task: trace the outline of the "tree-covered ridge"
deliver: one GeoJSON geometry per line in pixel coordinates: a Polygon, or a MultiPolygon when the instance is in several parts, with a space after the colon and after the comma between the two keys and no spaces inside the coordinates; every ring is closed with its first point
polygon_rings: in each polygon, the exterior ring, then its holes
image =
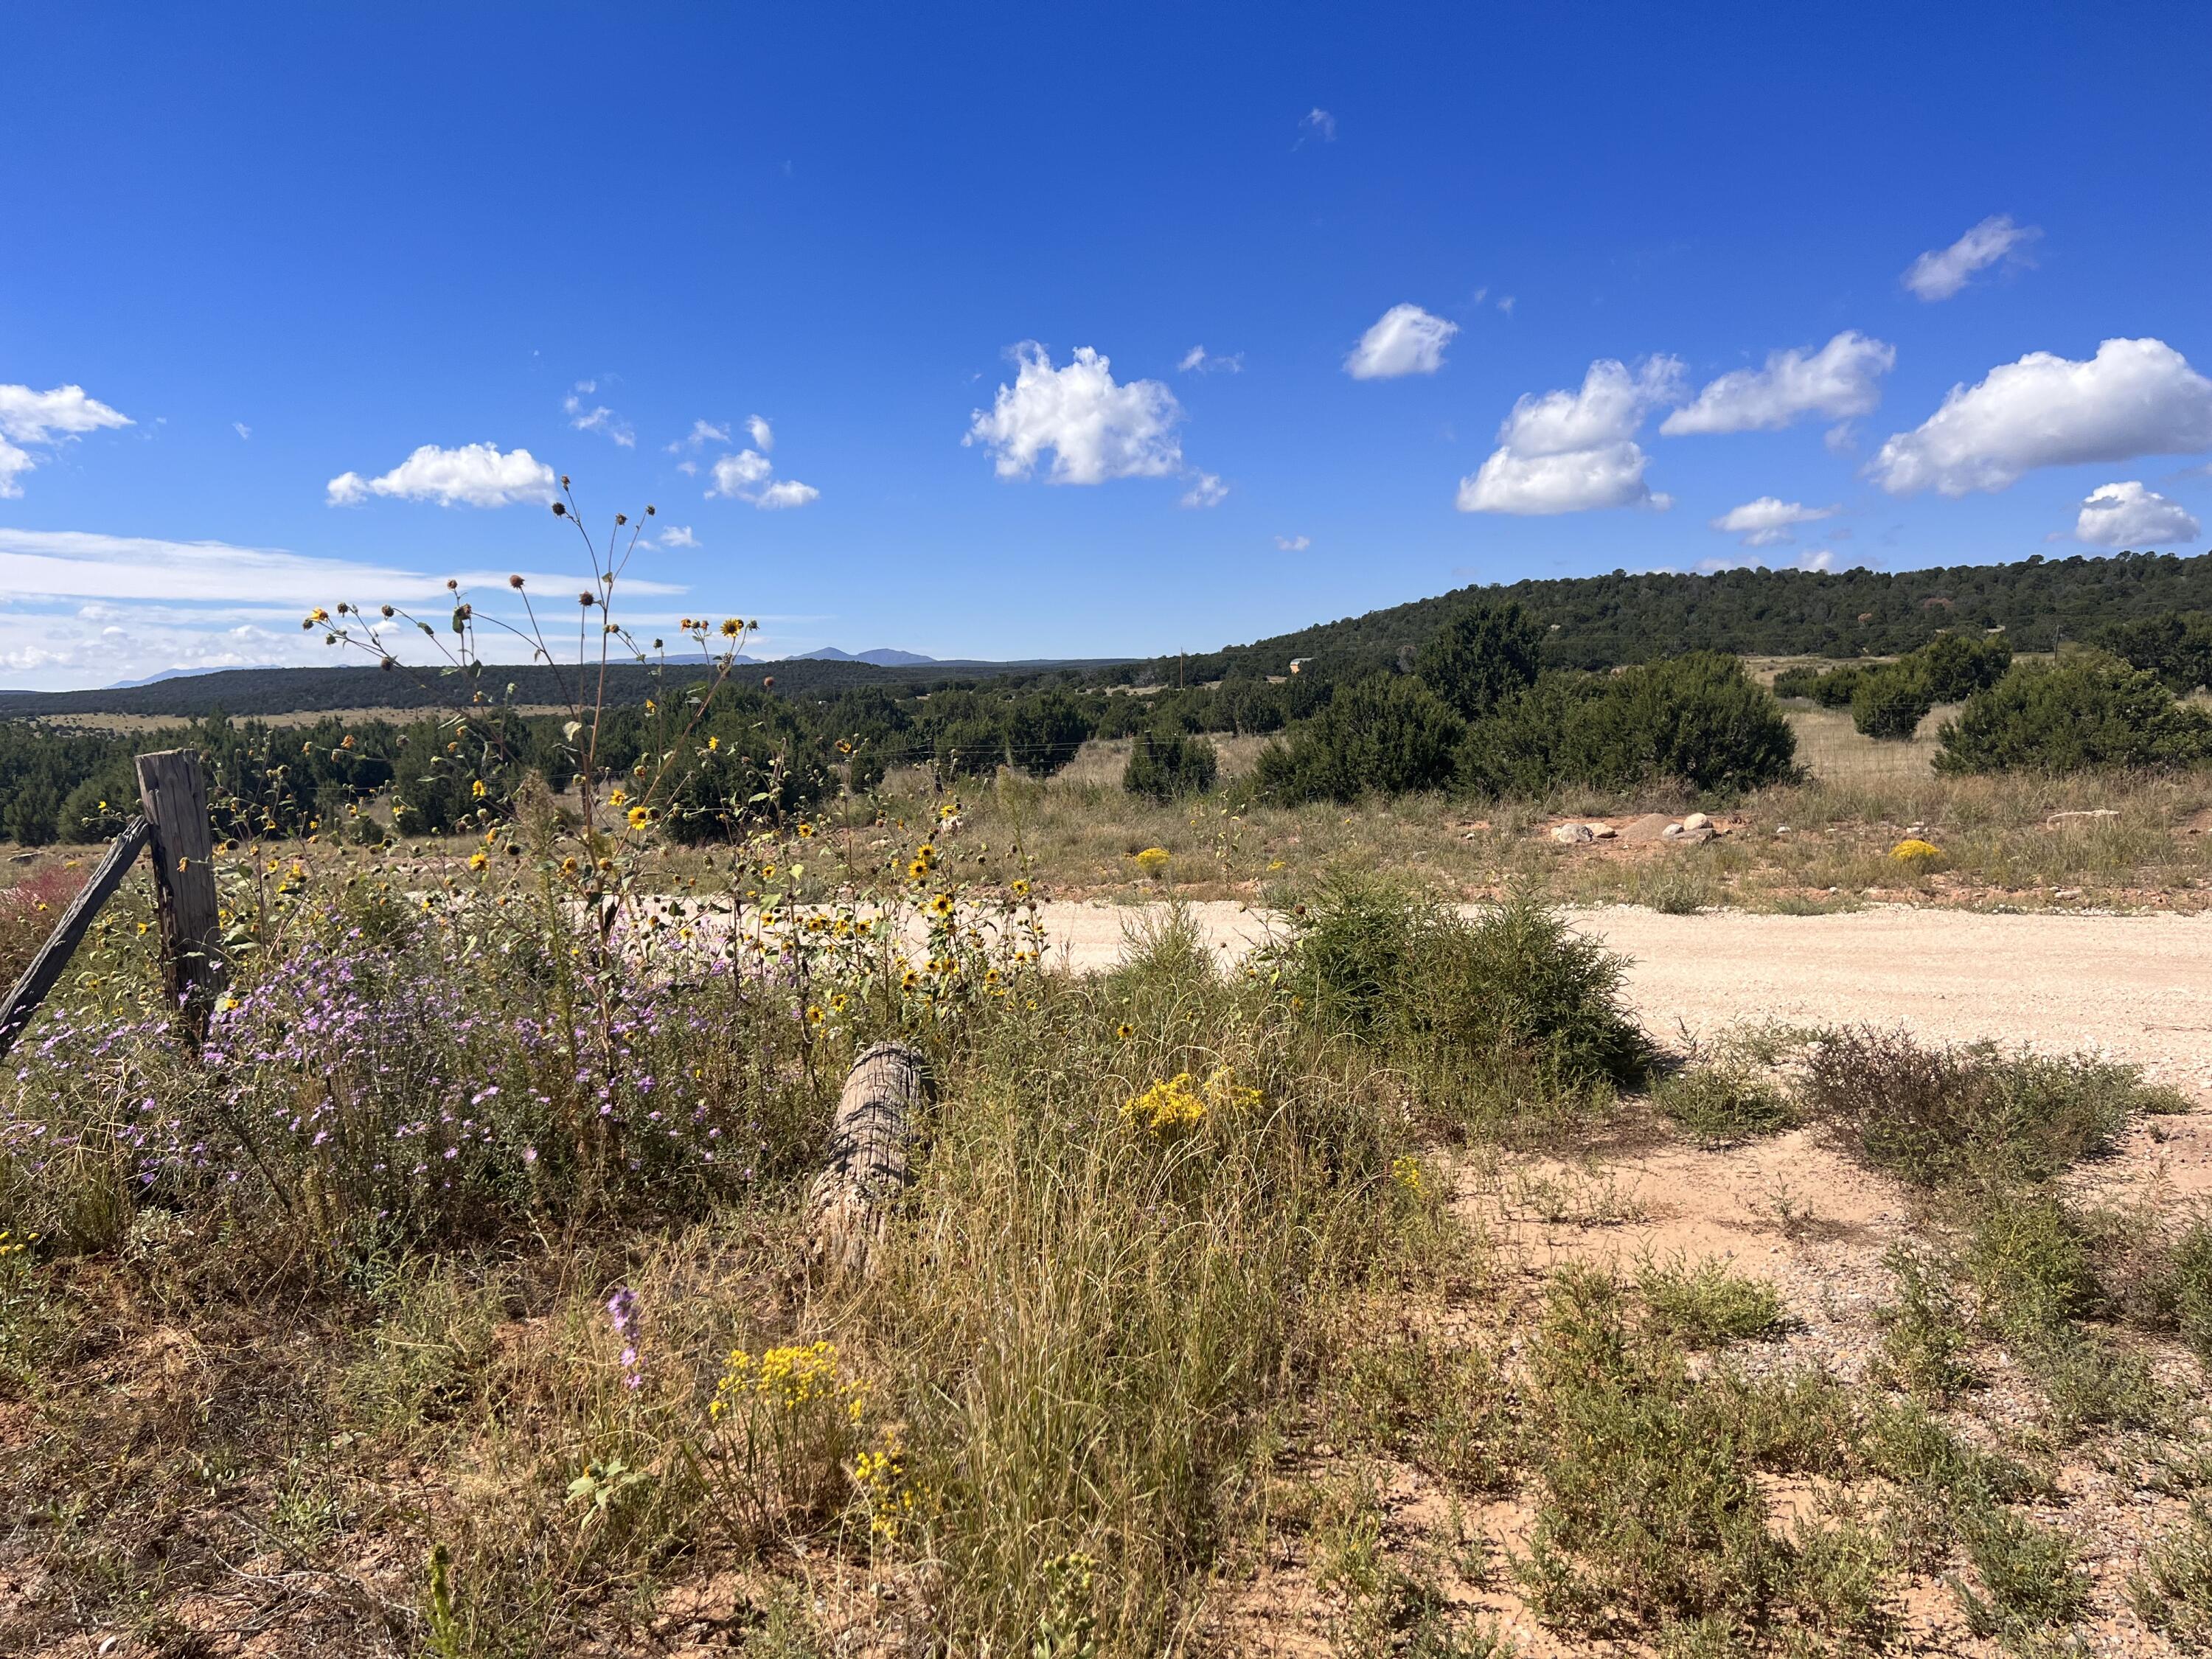
{"type": "Polygon", "coordinates": [[[1470,587],[1188,659],[1163,658],[1107,672],[1110,678],[1135,681],[1285,673],[1293,658],[1310,659],[1335,669],[1395,665],[1470,601],[1519,605],[1544,628],[1547,665],[1595,669],[1707,649],[1745,655],[1887,656],[1916,649],[1945,629],[2003,628],[2016,650],[2048,651],[2059,642],[2085,640],[2113,625],[2176,611],[2212,610],[2212,555],[2120,554],[1893,572],[1746,568],[1696,576],[1662,572],[1539,580],[1470,587]]]}
{"type": "MultiPolygon", "coordinates": [[[[372,708],[438,710],[469,701],[452,675],[431,669],[346,667],[268,667],[214,671],[137,686],[52,693],[0,691],[0,717],[95,714],[191,720],[220,710],[235,717],[372,708]]],[[[738,682],[755,685],[769,678],[787,693],[817,694],[861,686],[917,689],[970,684],[1011,675],[1019,683],[1042,675],[1088,673],[1115,659],[1006,662],[946,662],[885,667],[855,660],[795,659],[738,665],[738,682]]],[[[598,686],[598,669],[589,669],[580,687],[576,666],[491,663],[474,681],[489,702],[553,707],[590,699],[598,686]]],[[[606,670],[606,696],[611,704],[638,703],[672,686],[707,681],[714,672],[696,657],[661,665],[617,661],[606,670]]]]}

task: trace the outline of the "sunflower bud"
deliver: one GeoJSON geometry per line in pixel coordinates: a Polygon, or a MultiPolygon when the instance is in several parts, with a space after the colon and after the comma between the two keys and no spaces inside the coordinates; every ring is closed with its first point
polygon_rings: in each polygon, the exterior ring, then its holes
{"type": "Polygon", "coordinates": [[[380,615],[388,620],[395,615],[394,607],[387,604],[380,606],[380,615]]]}
{"type": "Polygon", "coordinates": [[[552,510],[556,517],[565,516],[567,510],[564,503],[557,501],[552,504],[552,510]]]}
{"type": "Polygon", "coordinates": [[[645,509],[646,516],[655,516],[656,509],[654,506],[648,504],[645,509]]]}
{"type": "Polygon", "coordinates": [[[617,512],[615,521],[617,527],[626,525],[628,520],[626,514],[617,512]]]}

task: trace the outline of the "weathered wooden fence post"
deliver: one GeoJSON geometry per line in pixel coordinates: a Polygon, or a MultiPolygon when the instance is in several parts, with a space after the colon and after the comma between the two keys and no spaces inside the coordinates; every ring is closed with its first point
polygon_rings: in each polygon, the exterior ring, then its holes
{"type": "Polygon", "coordinates": [[[142,805],[149,824],[165,975],[173,1006],[179,1006],[194,1032],[204,1033],[213,998],[226,976],[214,872],[212,830],[200,760],[194,750],[175,750],[139,756],[135,759],[142,805]]]}
{"type": "Polygon", "coordinates": [[[830,1164],[811,1182],[807,1206],[817,1259],[833,1273],[867,1274],[891,1206],[913,1178],[908,1157],[927,1091],[925,1061],[919,1050],[888,1042],[872,1046],[857,1058],[845,1082],[833,1121],[830,1164]]]}

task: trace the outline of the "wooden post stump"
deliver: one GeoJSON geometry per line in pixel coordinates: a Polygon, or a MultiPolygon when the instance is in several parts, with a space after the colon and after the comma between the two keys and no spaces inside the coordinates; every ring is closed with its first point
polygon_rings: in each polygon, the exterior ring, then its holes
{"type": "Polygon", "coordinates": [[[213,861],[213,837],[199,757],[192,750],[176,750],[139,756],[135,759],[142,805],[149,823],[165,975],[171,1000],[196,1034],[204,1034],[213,999],[226,977],[213,861]]]}
{"type": "Polygon", "coordinates": [[[871,1270],[873,1251],[883,1233],[890,1206],[912,1181],[908,1156],[917,1116],[927,1097],[924,1058],[917,1050],[899,1043],[878,1043],[860,1054],[848,1076],[833,1120],[830,1163],[809,1186],[808,1214],[816,1259],[832,1272],[865,1275],[871,1270]]]}

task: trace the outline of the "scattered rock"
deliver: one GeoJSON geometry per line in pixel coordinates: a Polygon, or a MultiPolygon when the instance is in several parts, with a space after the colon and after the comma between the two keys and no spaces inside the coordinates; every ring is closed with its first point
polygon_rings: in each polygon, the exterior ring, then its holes
{"type": "Polygon", "coordinates": [[[1681,828],[1686,831],[1712,827],[1712,820],[1704,812],[1692,812],[1681,820],[1681,828]]]}
{"type": "Polygon", "coordinates": [[[1774,834],[1778,836],[1786,836],[1791,833],[1790,826],[1784,824],[1777,825],[1774,834]]]}
{"type": "Polygon", "coordinates": [[[1554,842],[1564,845],[1572,845],[1584,843],[1593,841],[1595,837],[1589,827],[1583,823],[1570,823],[1555,826],[1551,832],[1551,838],[1554,842]]]}
{"type": "Polygon", "coordinates": [[[18,864],[36,861],[41,854],[35,851],[24,851],[10,855],[9,862],[18,864]]]}
{"type": "Polygon", "coordinates": [[[1618,832],[1611,824],[1593,822],[1586,825],[1595,837],[1600,840],[1613,839],[1617,837],[1618,832]]]}
{"type": "Polygon", "coordinates": [[[2099,808],[2055,811],[2047,817],[2045,823],[2054,825],[2068,821],[2112,818],[2119,816],[2118,809],[2099,808]]]}
{"type": "Polygon", "coordinates": [[[1662,839],[1675,844],[1699,844],[1715,839],[1715,831],[1709,823],[1693,828],[1680,824],[1670,824],[1662,831],[1662,839]]]}
{"type": "Polygon", "coordinates": [[[1648,814],[1635,820],[1619,832],[1620,839],[1626,842],[1656,842],[1666,837],[1668,831],[1677,827],[1672,819],[1663,814],[1648,814]]]}

